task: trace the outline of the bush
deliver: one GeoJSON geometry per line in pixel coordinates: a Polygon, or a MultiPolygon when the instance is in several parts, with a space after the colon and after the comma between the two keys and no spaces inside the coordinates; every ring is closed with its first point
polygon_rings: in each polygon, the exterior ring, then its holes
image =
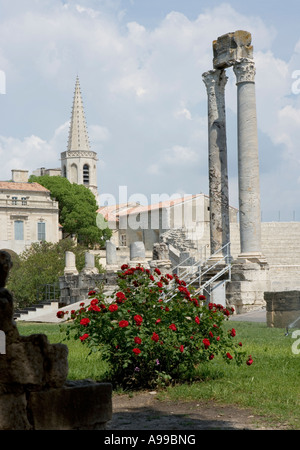
{"type": "MultiPolygon", "coordinates": [[[[7,284],[7,288],[12,292],[16,308],[20,308],[27,307],[39,301],[45,300],[45,293],[42,291],[46,284],[51,284],[58,283],[59,277],[64,274],[65,262],[65,252],[70,251],[74,252],[76,259],[76,265],[79,272],[84,267],[86,247],[77,245],[70,239],[63,239],[57,243],[43,242],[34,243],[19,256],[16,264],[14,263],[9,275],[7,284]],[[40,293],[39,299],[37,299],[38,289],[40,293]]],[[[97,257],[95,263],[99,270],[103,270],[97,257]]]]}
{"type": "MultiPolygon", "coordinates": [[[[207,304],[204,296],[193,297],[191,292],[187,290],[185,283],[176,276],[170,275],[162,276],[158,268],[152,273],[140,266],[133,268],[123,265],[118,275],[118,289],[111,298],[106,298],[100,291],[97,296],[95,291],[89,292],[90,302],[85,307],[83,302],[80,309],[70,311],[71,321],[67,328],[67,335],[79,339],[93,351],[102,350],[104,359],[108,362],[110,381],[115,385],[120,385],[124,388],[152,388],[158,385],[171,383],[192,375],[199,364],[204,361],[211,361],[216,355],[221,355],[227,363],[235,362],[241,364],[245,357],[241,349],[241,343],[236,342],[234,329],[226,331],[222,325],[234,311],[215,304],[207,304]]],[[[58,317],[65,318],[65,312],[58,311],[58,317]]],[[[251,358],[246,363],[251,364],[251,358]]]]}

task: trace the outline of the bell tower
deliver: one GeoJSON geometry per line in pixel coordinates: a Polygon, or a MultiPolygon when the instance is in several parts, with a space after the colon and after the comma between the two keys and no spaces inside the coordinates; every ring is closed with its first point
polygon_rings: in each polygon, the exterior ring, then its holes
{"type": "Polygon", "coordinates": [[[91,190],[96,197],[98,196],[97,187],[97,153],[91,150],[87,129],[79,80],[78,75],[76,80],[72,111],[69,134],[67,150],[61,153],[61,175],[69,180],[71,183],[82,184],[91,190]]]}

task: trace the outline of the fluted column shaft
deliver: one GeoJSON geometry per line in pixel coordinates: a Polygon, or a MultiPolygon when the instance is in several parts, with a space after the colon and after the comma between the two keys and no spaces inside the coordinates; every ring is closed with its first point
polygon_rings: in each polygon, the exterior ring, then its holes
{"type": "MultiPolygon", "coordinates": [[[[208,101],[208,136],[209,156],[208,160],[209,164],[209,187],[210,209],[210,238],[211,254],[213,254],[230,241],[229,214],[228,181],[227,156],[226,124],[225,103],[225,86],[227,81],[227,77],[224,70],[215,69],[204,73],[202,77],[207,89],[208,101]]],[[[228,249],[224,248],[222,254],[229,254],[228,249]]]]}
{"type": "Polygon", "coordinates": [[[255,85],[255,65],[253,60],[245,58],[234,62],[233,69],[236,76],[237,92],[238,135],[238,152],[239,208],[241,256],[246,255],[254,256],[261,253],[261,213],[260,200],[259,167],[257,127],[256,104],[255,85]]]}

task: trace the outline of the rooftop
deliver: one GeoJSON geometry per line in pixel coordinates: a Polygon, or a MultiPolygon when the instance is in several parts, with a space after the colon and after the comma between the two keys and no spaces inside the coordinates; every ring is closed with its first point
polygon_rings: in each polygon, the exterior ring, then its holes
{"type": "Polygon", "coordinates": [[[27,182],[14,182],[0,181],[0,190],[26,191],[37,192],[50,192],[50,191],[41,185],[35,182],[31,183],[27,182]]]}

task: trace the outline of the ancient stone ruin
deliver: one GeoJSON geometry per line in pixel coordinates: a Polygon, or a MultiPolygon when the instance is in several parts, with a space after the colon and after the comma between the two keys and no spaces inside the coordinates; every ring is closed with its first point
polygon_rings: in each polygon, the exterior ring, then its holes
{"type": "Polygon", "coordinates": [[[4,287],[12,264],[9,253],[0,250],[0,326],[2,345],[4,340],[5,346],[1,345],[0,362],[0,430],[64,430],[87,429],[103,429],[112,416],[112,404],[111,400],[112,388],[110,383],[97,383],[90,380],[71,381],[67,379],[68,373],[68,347],[62,344],[50,344],[45,334],[35,334],[27,336],[21,336],[13,319],[13,299],[11,293],[4,287]]]}
{"type": "Polygon", "coordinates": [[[228,304],[235,305],[238,312],[245,312],[244,306],[251,307],[264,305],[264,291],[269,290],[268,264],[261,250],[261,221],[258,148],[256,106],[255,87],[255,63],[253,57],[253,48],[251,44],[251,34],[246,31],[239,30],[219,37],[213,44],[213,69],[203,73],[203,80],[207,89],[208,103],[208,138],[209,170],[210,224],[210,237],[211,253],[214,254],[221,249],[220,254],[227,252],[230,241],[227,154],[225,99],[225,86],[227,82],[226,69],[232,67],[236,77],[237,93],[238,173],[240,240],[240,253],[235,261],[232,261],[232,277],[227,286],[226,296],[228,304]]]}

